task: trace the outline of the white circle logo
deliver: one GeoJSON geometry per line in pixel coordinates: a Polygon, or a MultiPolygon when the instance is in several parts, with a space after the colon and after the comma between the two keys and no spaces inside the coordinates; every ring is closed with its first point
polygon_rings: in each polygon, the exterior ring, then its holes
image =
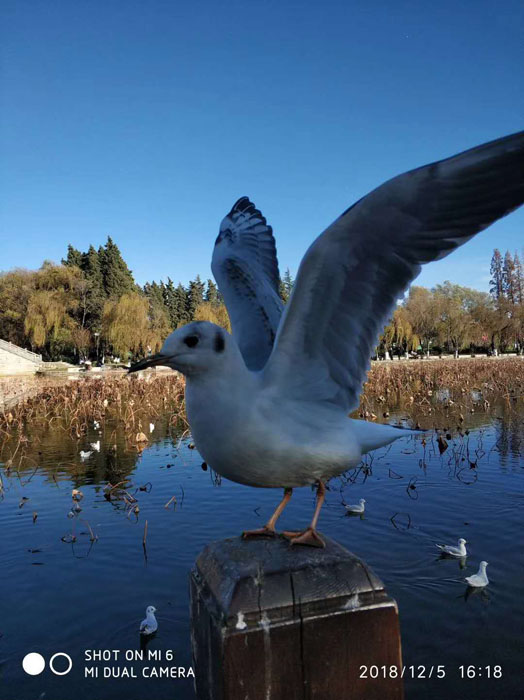
{"type": "Polygon", "coordinates": [[[23,658],[22,663],[23,668],[26,673],[33,676],[38,675],[44,670],[45,666],[45,659],[41,654],[34,652],[28,654],[23,658]]]}
{"type": "Polygon", "coordinates": [[[62,652],[59,652],[54,654],[51,658],[49,662],[49,666],[52,672],[56,675],[60,676],[65,675],[69,673],[72,667],[72,661],[71,657],[67,654],[62,652]],[[68,662],[68,666],[66,670],[62,671],[57,671],[53,666],[53,661],[59,657],[64,657],[68,662]]]}

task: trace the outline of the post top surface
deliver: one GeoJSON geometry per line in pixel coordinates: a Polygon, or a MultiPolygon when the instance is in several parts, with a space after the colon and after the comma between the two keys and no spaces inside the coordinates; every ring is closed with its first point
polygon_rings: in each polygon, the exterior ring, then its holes
{"type": "Polygon", "coordinates": [[[369,603],[386,597],[382,582],[364,562],[332,539],[323,536],[326,543],[325,549],[302,546],[293,546],[284,538],[245,540],[239,537],[213,542],[206,546],[197,559],[196,569],[203,585],[209,589],[221,614],[227,618],[233,616],[265,613],[271,617],[276,611],[291,607],[307,605],[319,610],[337,601],[346,601],[347,607],[360,608],[364,599],[369,603]]]}

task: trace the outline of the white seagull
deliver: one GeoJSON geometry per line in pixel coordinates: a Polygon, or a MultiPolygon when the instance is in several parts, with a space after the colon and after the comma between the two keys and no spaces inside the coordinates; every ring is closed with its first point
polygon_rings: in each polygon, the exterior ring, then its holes
{"type": "Polygon", "coordinates": [[[140,624],[140,633],[146,635],[152,634],[157,631],[158,627],[158,623],[155,616],[156,608],[153,606],[148,606],[146,609],[146,617],[140,624]]]}
{"type": "Polygon", "coordinates": [[[446,545],[436,544],[436,548],[437,547],[445,554],[455,557],[466,557],[467,555],[466,544],[466,540],[461,537],[458,541],[458,546],[446,545]]]}
{"type": "Polygon", "coordinates": [[[350,505],[348,505],[344,504],[347,512],[349,513],[358,514],[363,514],[365,511],[365,503],[366,503],[365,499],[361,498],[358,504],[350,505]]]}
{"type": "Polygon", "coordinates": [[[412,432],[347,417],[359,404],[359,396],[376,342],[395,305],[425,263],[442,258],[495,221],[517,208],[524,200],[524,131],[483,145],[393,178],[351,206],[313,242],[302,260],[290,299],[285,307],[279,295],[280,278],[273,234],[263,215],[247,197],[240,198],[222,222],[213,253],[212,268],[232,323],[233,336],[210,322],[192,322],[169,335],[160,352],[132,366],[131,372],[162,364],[186,375],[186,408],[194,442],[204,461],[222,476],[250,486],[284,488],[284,497],[263,529],[246,532],[245,536],[275,536],[275,523],[292,495],[292,488],[317,483],[317,503],[311,525],[301,533],[285,533],[294,544],[325,545],[315,529],[325,494],[324,482],[361,462],[362,455],[412,432]]]}
{"type": "Polygon", "coordinates": [[[100,451],[100,440],[97,441],[93,443],[90,443],[90,447],[94,450],[98,452],[100,451]]]}
{"type": "Polygon", "coordinates": [[[481,560],[478,572],[475,574],[465,578],[465,580],[470,587],[479,588],[488,585],[489,581],[486,572],[486,567],[488,566],[488,562],[481,560]]]}
{"type": "Polygon", "coordinates": [[[93,453],[92,451],[83,451],[81,450],[79,454],[82,461],[84,461],[88,459],[93,453]]]}

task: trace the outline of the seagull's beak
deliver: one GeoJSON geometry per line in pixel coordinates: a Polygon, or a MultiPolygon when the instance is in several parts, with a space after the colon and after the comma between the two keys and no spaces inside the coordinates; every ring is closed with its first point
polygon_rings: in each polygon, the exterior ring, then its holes
{"type": "Polygon", "coordinates": [[[129,368],[128,373],[139,371],[165,363],[168,358],[167,356],[161,353],[157,353],[134,364],[129,368]]]}

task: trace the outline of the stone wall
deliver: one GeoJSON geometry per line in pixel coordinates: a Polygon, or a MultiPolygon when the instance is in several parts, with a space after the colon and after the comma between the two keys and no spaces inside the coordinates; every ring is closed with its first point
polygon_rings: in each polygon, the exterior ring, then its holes
{"type": "Polygon", "coordinates": [[[0,376],[19,374],[34,374],[39,368],[42,362],[41,356],[25,350],[0,339],[0,376]]]}

